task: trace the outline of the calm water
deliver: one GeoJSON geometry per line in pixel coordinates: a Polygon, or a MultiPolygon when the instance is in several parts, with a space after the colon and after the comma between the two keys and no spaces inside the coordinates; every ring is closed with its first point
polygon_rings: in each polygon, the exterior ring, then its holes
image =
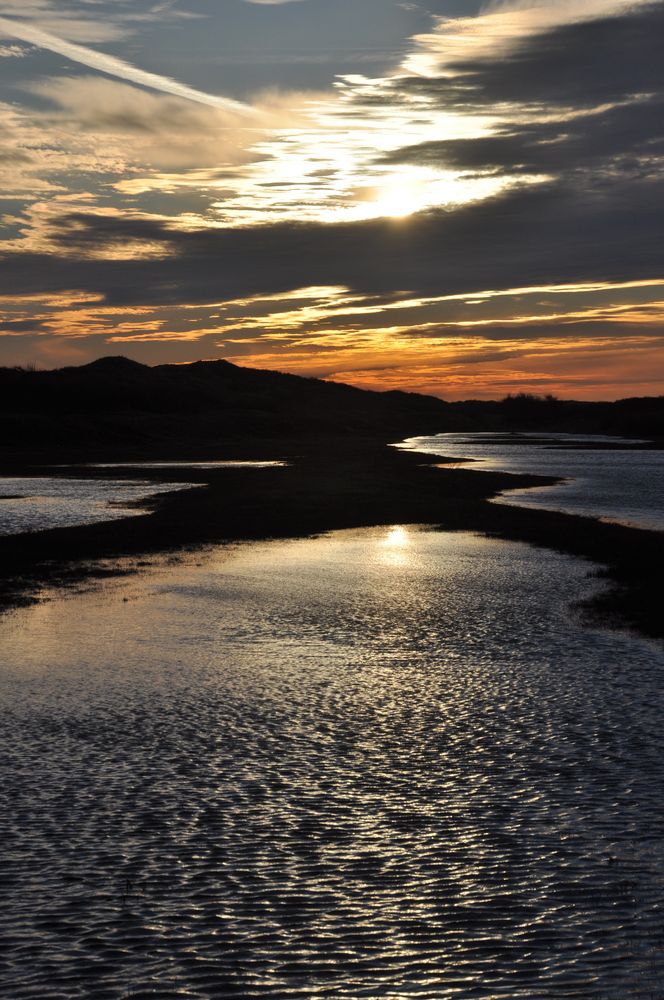
{"type": "Polygon", "coordinates": [[[136,508],[131,504],[157,494],[191,488],[193,484],[101,479],[84,479],[57,477],[11,477],[1,476],[0,481],[0,535],[103,522],[148,513],[144,508],[136,508]]]}
{"type": "Polygon", "coordinates": [[[533,490],[513,490],[503,495],[499,502],[520,506],[550,509],[619,521],[631,525],[664,531],[664,451],[620,448],[625,439],[595,436],[553,435],[547,440],[544,436],[523,434],[509,436],[501,433],[447,433],[429,437],[410,438],[400,446],[412,450],[459,459],[473,459],[481,469],[564,477],[566,482],[533,490]],[[614,443],[619,447],[607,449],[575,449],[579,442],[614,443]]]}
{"type": "Polygon", "coordinates": [[[664,653],[654,645],[627,636],[581,628],[565,603],[588,592],[587,564],[517,544],[471,536],[396,527],[208,551],[195,563],[161,566],[86,594],[65,597],[0,618],[0,692],[5,708],[0,740],[6,775],[0,833],[5,859],[0,931],[5,943],[0,977],[11,1000],[139,997],[434,1000],[659,997],[664,974],[664,653]]]}
{"type": "MultiPolygon", "coordinates": [[[[0,476],[0,535],[103,522],[144,514],[149,512],[131,505],[150,496],[195,487],[196,483],[117,480],[108,478],[82,479],[73,477],[14,477],[0,476]]],[[[173,461],[165,462],[92,463],[83,467],[103,470],[124,469],[148,470],[171,469],[176,474],[185,470],[212,470],[222,468],[268,468],[288,465],[279,461],[173,461]]],[[[56,468],[76,470],[82,466],[59,466],[56,468]]]]}

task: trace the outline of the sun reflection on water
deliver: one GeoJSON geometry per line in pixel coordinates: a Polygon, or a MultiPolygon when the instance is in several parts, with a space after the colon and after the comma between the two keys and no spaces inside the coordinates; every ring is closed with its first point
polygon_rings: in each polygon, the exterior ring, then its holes
{"type": "Polygon", "coordinates": [[[411,537],[407,528],[399,525],[389,527],[385,535],[378,541],[379,552],[378,561],[383,565],[395,567],[407,567],[412,563],[411,537]]]}
{"type": "Polygon", "coordinates": [[[382,543],[385,547],[392,548],[401,548],[409,544],[409,538],[407,530],[402,526],[394,526],[390,528],[386,537],[382,543]]]}

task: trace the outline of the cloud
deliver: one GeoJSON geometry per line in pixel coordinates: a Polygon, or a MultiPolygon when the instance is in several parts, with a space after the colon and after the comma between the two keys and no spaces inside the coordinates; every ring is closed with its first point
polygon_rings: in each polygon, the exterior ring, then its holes
{"type": "Polygon", "coordinates": [[[466,64],[485,60],[508,58],[531,39],[552,34],[559,29],[623,14],[627,11],[649,5],[650,0],[544,0],[498,0],[486,8],[479,16],[454,18],[437,17],[433,32],[415,37],[416,47],[406,65],[422,74],[431,77],[459,73],[466,64]]]}
{"type": "MultiPolygon", "coordinates": [[[[393,149],[377,158],[386,166],[412,166],[499,178],[547,178],[549,191],[556,185],[561,200],[560,211],[570,213],[570,241],[574,241],[574,211],[582,218],[590,207],[610,238],[611,192],[616,190],[618,207],[631,183],[635,199],[664,173],[664,67],[659,40],[664,33],[664,3],[649,4],[609,5],[611,16],[601,16],[598,7],[592,19],[565,24],[553,23],[549,28],[519,35],[497,56],[493,50],[482,50],[475,56],[446,62],[444,72],[424,78],[405,74],[391,82],[392,100],[406,102],[416,96],[442,109],[452,106],[472,120],[493,113],[485,132],[455,137],[440,136],[393,149]]],[[[649,239],[649,207],[644,203],[638,208],[644,239],[649,239]]],[[[579,224],[577,240],[584,241],[588,235],[579,224]]],[[[547,222],[542,219],[542,240],[548,237],[547,222]]],[[[549,5],[558,14],[566,5],[549,5]]],[[[434,41],[432,51],[437,52],[441,40],[434,41]]],[[[524,14],[539,15],[540,8],[524,14]]],[[[614,238],[620,240],[619,223],[614,238]]]]}
{"type": "Polygon", "coordinates": [[[0,58],[23,58],[28,54],[29,49],[23,46],[17,45],[0,45],[0,58]]]}
{"type": "MultiPolygon", "coordinates": [[[[0,165],[10,181],[13,168],[61,183],[65,149],[86,190],[78,200],[54,193],[12,218],[13,236],[0,262],[0,296],[38,294],[62,303],[40,320],[39,335],[72,336],[131,346],[146,361],[223,353],[248,363],[344,377],[374,385],[432,388],[444,376],[470,396],[476,384],[488,395],[499,386],[567,386],[647,385],[662,354],[664,207],[664,71],[659,41],[664,34],[664,3],[618,5],[608,2],[494,7],[483,16],[439,23],[430,35],[420,37],[410,59],[390,77],[340,79],[337,96],[318,97],[298,119],[290,110],[304,101],[289,95],[257,99],[252,123],[238,113],[96,76],[60,78],[33,87],[43,102],[32,114],[33,129],[3,130],[0,165]],[[40,147],[38,125],[52,136],[64,137],[62,150],[40,147]],[[96,195],[85,164],[102,178],[96,195]]],[[[20,304],[7,322],[21,323],[20,304]]]]}
{"type": "Polygon", "coordinates": [[[564,120],[549,115],[542,121],[507,121],[492,134],[473,138],[431,141],[394,151],[384,158],[384,162],[394,164],[423,163],[443,169],[556,175],[568,175],[570,182],[583,183],[583,176],[591,170],[594,184],[600,182],[600,173],[615,178],[618,173],[641,176],[647,172],[661,169],[664,152],[664,95],[648,95],[619,105],[584,112],[564,120]]]}
{"type": "Polygon", "coordinates": [[[41,320],[32,319],[16,320],[4,319],[0,316],[0,336],[20,336],[26,333],[30,333],[38,331],[43,328],[44,324],[41,320]]]}
{"type": "MultiPolygon", "coordinates": [[[[61,179],[70,167],[71,151],[65,151],[48,142],[42,130],[11,105],[0,102],[0,199],[23,199],[66,191],[61,179]]],[[[5,219],[5,237],[9,226],[5,219]]],[[[89,166],[95,166],[88,161],[89,166]]]]}
{"type": "MultiPolygon", "coordinates": [[[[198,225],[213,199],[220,199],[230,185],[237,184],[239,168],[260,156],[253,148],[270,130],[296,126],[301,119],[296,107],[302,103],[301,94],[258,94],[251,128],[246,128],[246,119],[228,110],[201,105],[162,93],[147,91],[119,81],[93,75],[52,78],[22,88],[49,103],[28,113],[0,103],[0,183],[0,195],[31,197],[50,190],[108,204],[108,186],[113,185],[115,203],[130,200],[133,207],[137,196],[154,194],[161,199],[160,211],[195,216],[198,225]]],[[[22,220],[20,238],[5,242],[4,249],[43,245],[44,205],[32,206],[22,220]]],[[[61,214],[64,205],[56,201],[51,208],[61,214]]]]}
{"type": "MultiPolygon", "coordinates": [[[[128,33],[125,25],[118,23],[118,14],[122,21],[126,21],[126,13],[123,9],[123,4],[115,8],[116,18],[111,22],[101,17],[99,6],[92,10],[85,3],[81,6],[63,3],[57,0],[0,0],[0,17],[19,18],[19,24],[32,24],[46,31],[74,42],[93,44],[114,41],[124,38],[128,33]]],[[[0,34],[5,34],[4,29],[0,29],[0,34]]]]}
{"type": "Polygon", "coordinates": [[[362,296],[400,291],[402,297],[476,293],[484,290],[527,285],[654,278],[662,277],[661,245],[664,232],[664,180],[656,176],[638,185],[617,183],[591,197],[556,183],[512,192],[485,203],[469,205],[452,212],[428,212],[397,225],[387,220],[332,225],[285,223],[240,229],[178,228],[159,219],[103,216],[79,211],[51,219],[51,241],[77,254],[69,261],[56,257],[44,261],[38,254],[5,255],[0,274],[0,295],[18,287],[46,292],[75,287],[100,294],[112,305],[218,302],[246,295],[282,293],[306,286],[343,286],[362,296]],[[96,261],[105,244],[121,239],[167,246],[170,252],[161,260],[137,260],[126,263],[96,261]]]}
{"type": "Polygon", "coordinates": [[[165,94],[143,91],[129,84],[94,76],[77,76],[51,79],[30,86],[29,90],[55,105],[56,110],[38,114],[48,132],[67,130],[71,135],[88,136],[91,143],[97,135],[100,159],[123,160],[135,169],[177,170],[215,168],[220,175],[229,164],[245,163],[252,158],[251,148],[263,131],[296,122],[296,115],[289,108],[293,96],[262,95],[253,108],[252,128],[245,128],[246,119],[223,107],[207,106],[165,94]]]}
{"type": "Polygon", "coordinates": [[[566,4],[555,4],[454,22],[442,22],[436,32],[418,38],[418,48],[399,81],[399,86],[447,106],[465,106],[479,111],[481,106],[524,105],[589,107],[631,95],[658,92],[664,80],[660,41],[664,22],[664,4],[599,2],[591,4],[593,16],[585,19],[582,14],[589,9],[581,4],[575,17],[568,19],[556,16],[547,24],[546,17],[570,11],[566,4]],[[422,75],[408,77],[408,66],[417,68],[420,59],[422,75]],[[493,21],[502,18],[500,31],[493,21]],[[455,36],[455,27],[460,27],[460,39],[455,36]]]}
{"type": "Polygon", "coordinates": [[[30,23],[47,32],[72,42],[93,44],[117,41],[134,34],[137,25],[153,22],[192,20],[200,16],[191,12],[178,9],[170,1],[154,5],[146,10],[139,9],[143,0],[45,0],[0,0],[0,16],[20,19],[20,23],[30,23]],[[113,18],[108,20],[112,12],[113,18]]]}
{"type": "Polygon", "coordinates": [[[228,98],[207,93],[188,86],[168,77],[146,71],[116,57],[64,39],[50,33],[31,23],[0,17],[0,33],[14,37],[53,52],[73,61],[107,74],[145,87],[208,106],[252,117],[256,113],[250,105],[228,98]]]}

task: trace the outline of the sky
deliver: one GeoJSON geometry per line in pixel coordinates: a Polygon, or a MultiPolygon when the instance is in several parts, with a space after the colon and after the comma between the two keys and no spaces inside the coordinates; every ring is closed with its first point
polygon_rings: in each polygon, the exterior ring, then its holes
{"type": "Polygon", "coordinates": [[[62,367],[117,353],[151,365],[221,358],[243,365],[343,381],[366,388],[427,392],[447,399],[498,398],[515,391],[594,400],[664,393],[664,2],[602,0],[431,0],[425,3],[364,0],[0,0],[0,364],[62,367]]]}

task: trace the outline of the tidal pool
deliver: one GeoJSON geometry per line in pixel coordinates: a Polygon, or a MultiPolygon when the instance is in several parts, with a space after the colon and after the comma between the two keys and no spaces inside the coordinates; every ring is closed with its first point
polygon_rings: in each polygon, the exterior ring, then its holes
{"type": "Polygon", "coordinates": [[[282,467],[289,463],[278,461],[182,461],[156,462],[90,463],[86,465],[55,466],[59,471],[68,470],[67,475],[23,477],[0,476],[0,535],[105,522],[150,513],[149,509],[136,503],[164,493],[200,487],[205,484],[182,482],[162,482],[158,480],[114,479],[107,476],[81,478],[75,475],[76,469],[123,470],[172,470],[174,475],[190,470],[199,471],[225,468],[258,469],[282,467]]]}
{"type": "Polygon", "coordinates": [[[149,510],[135,504],[158,494],[197,487],[192,483],[159,482],[47,476],[31,477],[2,477],[0,479],[0,535],[4,535],[97,523],[147,514],[149,510]]]}

